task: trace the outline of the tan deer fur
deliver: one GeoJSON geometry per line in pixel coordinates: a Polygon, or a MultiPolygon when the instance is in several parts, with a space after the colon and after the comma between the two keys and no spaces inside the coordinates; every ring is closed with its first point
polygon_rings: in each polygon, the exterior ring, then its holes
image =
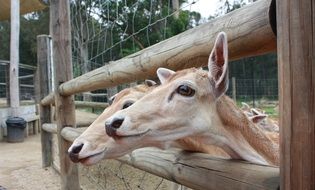
{"type": "Polygon", "coordinates": [[[242,159],[259,164],[264,164],[279,165],[279,149],[278,144],[273,141],[242,112],[231,99],[224,95],[228,87],[227,58],[227,40],[224,33],[220,33],[216,41],[215,46],[210,55],[208,64],[209,72],[203,71],[195,68],[179,71],[175,73],[166,69],[159,69],[157,73],[162,85],[156,88],[128,108],[117,112],[106,121],[106,127],[111,127],[118,120],[122,120],[121,125],[115,129],[115,142],[121,146],[126,146],[132,141],[134,149],[153,145],[162,148],[167,148],[170,146],[176,146],[178,139],[188,138],[197,139],[200,145],[214,145],[220,147],[233,158],[242,159]],[[178,93],[183,85],[186,90],[192,89],[194,93],[188,96],[178,93]]]}

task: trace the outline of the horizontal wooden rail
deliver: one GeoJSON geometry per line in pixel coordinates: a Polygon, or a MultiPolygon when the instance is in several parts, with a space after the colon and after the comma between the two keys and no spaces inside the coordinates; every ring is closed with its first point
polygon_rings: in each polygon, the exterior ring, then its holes
{"type": "Polygon", "coordinates": [[[46,131],[47,132],[53,133],[56,134],[57,132],[57,125],[52,123],[46,123],[42,124],[42,129],[46,131]]]}
{"type": "Polygon", "coordinates": [[[75,104],[76,108],[88,107],[95,108],[104,108],[104,109],[110,105],[108,103],[96,102],[80,101],[75,101],[75,104]]]}
{"type": "Polygon", "coordinates": [[[76,128],[70,127],[66,127],[64,128],[63,128],[61,132],[61,136],[65,139],[70,142],[73,142],[79,135],[83,133],[83,131],[87,128],[76,128]]]}
{"type": "Polygon", "coordinates": [[[51,93],[45,97],[41,100],[41,105],[43,106],[47,106],[51,104],[54,104],[54,92],[51,93]]]}
{"type": "MultiPolygon", "coordinates": [[[[184,185],[190,188],[204,190],[204,189],[215,190],[231,190],[229,189],[238,190],[242,189],[261,190],[276,190],[279,186],[279,170],[277,167],[257,165],[241,161],[237,161],[214,158],[209,155],[200,153],[193,153],[177,150],[161,150],[153,148],[137,149],[130,154],[120,158],[118,160],[134,167],[164,178],[184,185]]],[[[72,142],[82,133],[83,129],[78,129],[67,127],[61,131],[61,135],[68,141],[72,142]]]]}
{"type": "Polygon", "coordinates": [[[258,55],[276,51],[276,38],[271,27],[269,15],[276,15],[268,11],[276,9],[270,9],[271,0],[261,0],[194,28],[131,55],[116,61],[71,80],[60,85],[59,91],[61,95],[68,95],[96,90],[98,89],[112,87],[121,84],[149,78],[155,78],[157,68],[162,67],[166,67],[175,70],[194,67],[206,66],[209,55],[214,43],[216,35],[223,30],[227,33],[229,46],[229,59],[233,60],[245,57],[258,55]]]}
{"type": "MultiPolygon", "coordinates": [[[[105,103],[101,102],[96,102],[80,101],[75,101],[75,106],[78,108],[86,107],[99,108],[104,108],[104,109],[109,106],[109,104],[104,102],[105,103]]],[[[41,100],[41,105],[43,106],[47,106],[51,104],[54,105],[54,94],[52,93],[50,94],[41,100]]]]}
{"type": "Polygon", "coordinates": [[[93,97],[106,97],[107,95],[107,93],[98,93],[85,92],[82,94],[86,95],[89,95],[93,97]]]}

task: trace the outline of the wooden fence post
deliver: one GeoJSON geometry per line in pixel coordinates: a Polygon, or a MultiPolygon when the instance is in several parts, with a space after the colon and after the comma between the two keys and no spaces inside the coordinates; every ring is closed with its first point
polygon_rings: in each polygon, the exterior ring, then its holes
{"type": "Polygon", "coordinates": [[[10,106],[12,109],[12,115],[14,116],[18,116],[18,107],[20,106],[19,91],[19,78],[18,80],[19,72],[19,42],[20,20],[20,1],[18,0],[11,0],[11,23],[10,44],[10,84],[9,82],[10,88],[10,106]]]}
{"type": "Polygon", "coordinates": [[[10,93],[10,84],[9,86],[10,82],[10,66],[9,64],[6,64],[4,65],[5,69],[5,76],[6,82],[5,80],[6,86],[6,95],[7,107],[10,107],[11,106],[10,93]]]}
{"type": "Polygon", "coordinates": [[[72,65],[71,40],[70,11],[70,1],[64,0],[50,0],[50,32],[52,36],[53,56],[54,78],[55,87],[54,92],[55,99],[56,117],[57,131],[59,152],[60,164],[61,188],[63,190],[80,190],[77,165],[72,162],[71,161],[68,156],[67,151],[71,143],[66,141],[61,135],[61,130],[65,127],[75,127],[75,107],[73,95],[67,96],[61,96],[59,92],[59,85],[73,78],[72,65]]]}
{"type": "MultiPolygon", "coordinates": [[[[37,76],[36,84],[38,91],[36,97],[36,101],[40,102],[40,100],[47,96],[50,92],[49,87],[49,80],[48,75],[50,63],[50,40],[48,35],[41,35],[37,37],[37,72],[38,78],[37,76]]],[[[52,134],[41,129],[41,134],[42,156],[42,166],[47,167],[51,165],[52,161],[52,134]]],[[[40,127],[45,123],[51,123],[50,105],[44,106],[40,104],[40,127]]]]}
{"type": "Polygon", "coordinates": [[[281,182],[281,189],[290,190],[315,190],[315,107],[315,15],[315,9],[314,0],[300,0],[298,1],[284,0],[277,1],[277,27],[278,35],[277,43],[278,53],[279,75],[280,109],[280,138],[281,152],[280,156],[281,162],[280,166],[281,182]]]}

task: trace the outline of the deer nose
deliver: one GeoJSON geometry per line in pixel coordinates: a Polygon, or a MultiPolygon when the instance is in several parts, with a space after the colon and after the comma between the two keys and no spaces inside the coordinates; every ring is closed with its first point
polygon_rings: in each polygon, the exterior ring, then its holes
{"type": "Polygon", "coordinates": [[[115,137],[116,135],[116,131],[122,124],[124,120],[124,118],[115,118],[110,122],[106,122],[105,125],[107,135],[111,137],[115,137]]]}
{"type": "Polygon", "coordinates": [[[79,154],[82,149],[82,148],[84,144],[79,144],[81,145],[73,146],[69,153],[69,156],[72,161],[72,162],[77,163],[78,163],[80,159],[79,158],[79,154]]]}

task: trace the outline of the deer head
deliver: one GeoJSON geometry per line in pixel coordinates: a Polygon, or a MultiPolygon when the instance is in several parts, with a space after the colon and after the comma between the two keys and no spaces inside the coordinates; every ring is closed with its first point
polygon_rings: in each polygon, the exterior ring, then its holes
{"type": "Polygon", "coordinates": [[[219,146],[223,149],[233,158],[240,158],[261,164],[276,163],[278,157],[272,153],[277,151],[275,146],[268,144],[270,139],[263,134],[233,102],[233,101],[224,95],[228,87],[228,58],[227,39],[225,33],[220,33],[217,38],[213,49],[209,57],[208,64],[208,72],[193,68],[176,72],[163,68],[157,69],[157,74],[162,84],[143,97],[134,104],[126,109],[117,112],[107,120],[105,124],[107,134],[115,139],[115,142],[122,146],[126,146],[131,142],[135,145],[133,149],[152,145],[163,148],[168,147],[177,140],[187,137],[198,137],[201,143],[219,146]],[[260,149],[259,139],[263,142],[260,149]]]}
{"type": "MultiPolygon", "coordinates": [[[[85,165],[92,165],[105,158],[110,158],[119,156],[123,152],[124,152],[123,148],[117,149],[114,142],[113,144],[113,139],[106,135],[104,128],[104,124],[106,119],[119,110],[125,109],[143,96],[153,88],[151,87],[157,84],[154,81],[146,80],[144,85],[139,85],[135,87],[125,89],[110,98],[111,104],[108,108],[106,108],[100,116],[83,132],[80,136],[76,138],[71,146],[68,151],[70,157],[73,162],[80,162],[85,165]],[[117,150],[119,150],[119,155],[116,154],[117,150]]],[[[129,148],[125,146],[126,150],[129,148]]]]}

